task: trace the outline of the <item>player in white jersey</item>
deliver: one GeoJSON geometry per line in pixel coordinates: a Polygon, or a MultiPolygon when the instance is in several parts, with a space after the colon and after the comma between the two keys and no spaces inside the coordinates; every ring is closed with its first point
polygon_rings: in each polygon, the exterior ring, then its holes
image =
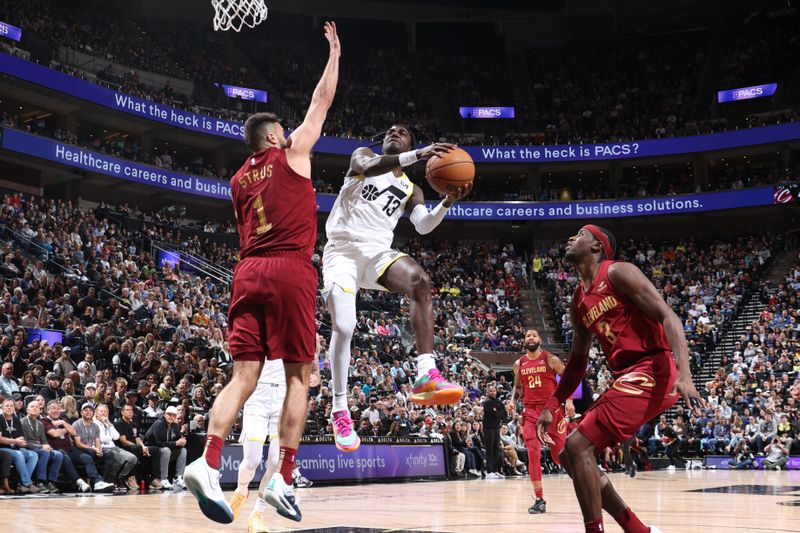
{"type": "MultiPolygon", "coordinates": [[[[265,360],[255,389],[244,405],[243,414],[243,427],[240,439],[243,449],[243,457],[239,466],[238,485],[231,499],[230,506],[236,520],[249,494],[249,486],[263,458],[263,448],[268,436],[269,440],[266,469],[259,487],[259,493],[254,510],[250,515],[248,521],[248,533],[268,533],[270,529],[264,524],[263,513],[267,504],[263,497],[264,489],[277,468],[280,447],[278,430],[280,416],[286,392],[285,373],[282,360],[265,360]]],[[[300,474],[299,469],[295,468],[293,475],[295,479],[303,479],[306,487],[311,485],[300,474]]],[[[319,335],[317,341],[317,354],[319,351],[319,335]]]]}
{"type": "Polygon", "coordinates": [[[422,160],[446,153],[455,148],[453,144],[439,143],[417,150],[411,132],[404,126],[394,125],[385,133],[381,156],[366,148],[359,148],[352,154],[350,166],[326,224],[327,241],[323,256],[323,293],[332,318],[331,361],[334,394],[332,420],[336,445],[342,451],[354,451],[361,443],[354,430],[347,405],[347,379],[350,357],[350,344],[356,324],[356,293],[359,288],[383,290],[407,294],[410,299],[411,321],[416,337],[418,375],[413,385],[411,400],[420,403],[435,405],[455,404],[462,396],[464,391],[458,385],[446,382],[438,372],[433,354],[434,335],[432,301],[430,279],[417,262],[403,253],[391,248],[397,222],[405,212],[420,234],[427,234],[440,224],[450,206],[468,194],[471,187],[462,188],[447,197],[431,211],[425,208],[423,190],[414,186],[402,169],[422,160]]]}

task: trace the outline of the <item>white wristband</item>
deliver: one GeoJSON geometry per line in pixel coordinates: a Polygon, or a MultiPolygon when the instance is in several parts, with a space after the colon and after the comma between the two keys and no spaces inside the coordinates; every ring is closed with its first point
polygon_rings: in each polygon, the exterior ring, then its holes
{"type": "Polygon", "coordinates": [[[398,157],[399,163],[402,167],[406,167],[411,165],[417,162],[418,160],[417,154],[416,150],[412,150],[405,152],[401,153],[398,157]]]}

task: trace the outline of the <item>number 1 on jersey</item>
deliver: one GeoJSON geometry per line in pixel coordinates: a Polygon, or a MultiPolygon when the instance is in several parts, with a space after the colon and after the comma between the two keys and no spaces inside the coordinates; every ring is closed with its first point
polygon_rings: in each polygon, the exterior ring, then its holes
{"type": "Polygon", "coordinates": [[[272,228],[272,224],[268,222],[266,216],[263,201],[260,195],[256,195],[256,197],[252,205],[255,209],[259,220],[259,224],[256,230],[257,235],[261,235],[267,232],[272,228]]]}

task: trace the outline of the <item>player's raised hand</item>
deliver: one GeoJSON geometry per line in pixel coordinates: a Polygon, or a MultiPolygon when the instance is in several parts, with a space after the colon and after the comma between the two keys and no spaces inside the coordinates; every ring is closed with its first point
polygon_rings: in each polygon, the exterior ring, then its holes
{"type": "Polygon", "coordinates": [[[417,150],[417,158],[420,160],[427,160],[434,156],[440,156],[454,150],[457,146],[451,143],[434,143],[424,148],[417,150]]]}
{"type": "Polygon", "coordinates": [[[326,22],[324,26],[324,30],[325,36],[329,43],[330,47],[330,52],[332,53],[341,54],[341,47],[337,31],[335,22],[326,22]]]}
{"type": "Polygon", "coordinates": [[[673,393],[678,393],[683,399],[687,407],[694,412],[697,416],[701,415],[701,407],[707,407],[705,402],[696,389],[690,374],[679,376],[676,380],[673,393]]]}
{"type": "Polygon", "coordinates": [[[445,198],[445,206],[449,207],[449,206],[462,199],[469,195],[472,189],[473,184],[471,183],[462,187],[458,187],[458,189],[448,194],[445,198]]]}
{"type": "Polygon", "coordinates": [[[543,444],[554,445],[554,443],[548,432],[553,419],[552,414],[546,407],[542,411],[536,424],[536,433],[538,438],[543,444]]]}

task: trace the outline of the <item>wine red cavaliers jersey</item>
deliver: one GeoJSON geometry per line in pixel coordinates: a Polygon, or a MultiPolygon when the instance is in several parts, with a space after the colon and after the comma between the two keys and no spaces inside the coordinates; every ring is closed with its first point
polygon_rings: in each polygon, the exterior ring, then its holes
{"type": "Polygon", "coordinates": [[[250,156],[231,180],[231,192],[241,247],[241,259],[277,252],[299,252],[311,257],[316,239],[316,200],[311,180],[300,175],[288,166],[285,149],[268,148],[250,156]]]}
{"type": "Polygon", "coordinates": [[[527,354],[520,358],[519,362],[519,373],[520,385],[522,389],[522,399],[524,407],[534,408],[539,409],[545,405],[557,387],[556,372],[548,365],[548,359],[549,353],[541,349],[539,357],[535,359],[530,359],[527,354]]]}
{"type": "Polygon", "coordinates": [[[614,289],[608,276],[608,269],[615,261],[607,260],[602,263],[595,279],[587,291],[580,282],[577,288],[573,300],[578,321],[597,336],[610,367],[614,372],[625,369],[644,356],[671,351],[662,325],[645,315],[637,306],[621,293],[614,289]]]}

